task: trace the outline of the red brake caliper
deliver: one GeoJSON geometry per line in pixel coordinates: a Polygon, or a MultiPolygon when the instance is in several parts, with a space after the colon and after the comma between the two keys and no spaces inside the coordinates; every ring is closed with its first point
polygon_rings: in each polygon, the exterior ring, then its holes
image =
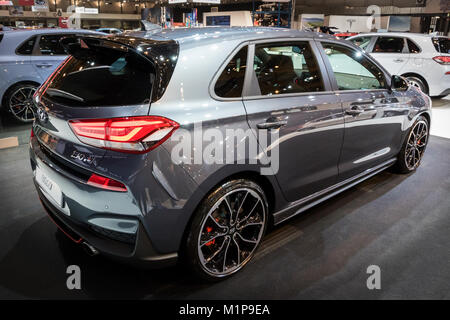
{"type": "MultiPolygon", "coordinates": [[[[214,244],[215,243],[215,239],[214,239],[210,241],[205,244],[206,246],[210,246],[214,244]]],[[[208,232],[209,234],[212,230],[212,227],[206,227],[207,234],[208,232]]]]}

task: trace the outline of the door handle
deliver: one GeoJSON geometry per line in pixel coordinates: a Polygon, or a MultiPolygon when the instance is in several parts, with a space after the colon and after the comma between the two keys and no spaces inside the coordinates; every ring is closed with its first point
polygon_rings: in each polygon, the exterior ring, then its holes
{"type": "Polygon", "coordinates": [[[278,129],[281,127],[286,125],[288,121],[284,120],[280,120],[278,121],[270,121],[262,123],[257,124],[257,128],[260,129],[278,129]]]}
{"type": "Polygon", "coordinates": [[[37,67],[42,68],[48,68],[54,66],[51,64],[36,64],[37,67]]]}
{"type": "Polygon", "coordinates": [[[403,59],[399,58],[395,59],[392,61],[399,63],[405,61],[403,59]]]}
{"type": "Polygon", "coordinates": [[[348,115],[356,116],[364,112],[366,110],[360,106],[353,106],[348,109],[345,110],[345,113],[348,115]]]}

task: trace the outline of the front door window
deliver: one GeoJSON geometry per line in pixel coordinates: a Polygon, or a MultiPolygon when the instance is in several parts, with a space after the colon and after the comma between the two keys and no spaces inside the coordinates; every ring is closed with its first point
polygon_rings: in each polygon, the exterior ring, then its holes
{"type": "Polygon", "coordinates": [[[334,74],[337,84],[339,90],[360,90],[381,89],[386,88],[385,78],[382,70],[365,57],[362,52],[343,46],[330,43],[324,43],[323,47],[334,74]]]}

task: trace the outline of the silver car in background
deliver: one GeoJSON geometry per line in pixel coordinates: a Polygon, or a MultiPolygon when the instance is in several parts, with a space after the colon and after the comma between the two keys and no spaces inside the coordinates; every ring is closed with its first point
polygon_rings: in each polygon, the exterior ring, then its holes
{"type": "Polygon", "coordinates": [[[37,87],[47,79],[57,67],[67,56],[63,49],[59,43],[60,39],[65,36],[79,34],[102,34],[96,32],[85,30],[65,29],[37,29],[35,30],[23,30],[0,32],[0,102],[2,109],[8,112],[16,119],[22,122],[30,122],[33,120],[32,103],[31,99],[37,87]]]}

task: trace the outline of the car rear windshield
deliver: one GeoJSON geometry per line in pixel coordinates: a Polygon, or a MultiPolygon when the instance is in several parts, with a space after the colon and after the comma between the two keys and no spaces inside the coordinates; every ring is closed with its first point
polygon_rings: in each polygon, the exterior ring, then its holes
{"type": "Polygon", "coordinates": [[[433,43],[437,52],[444,53],[450,53],[450,38],[440,37],[436,37],[438,38],[433,38],[433,43]]]}
{"type": "Polygon", "coordinates": [[[121,47],[92,45],[86,41],[66,59],[44,92],[44,98],[53,102],[69,106],[83,107],[114,106],[144,104],[148,104],[151,98],[152,86],[155,76],[155,68],[149,59],[131,50],[121,47]]]}

